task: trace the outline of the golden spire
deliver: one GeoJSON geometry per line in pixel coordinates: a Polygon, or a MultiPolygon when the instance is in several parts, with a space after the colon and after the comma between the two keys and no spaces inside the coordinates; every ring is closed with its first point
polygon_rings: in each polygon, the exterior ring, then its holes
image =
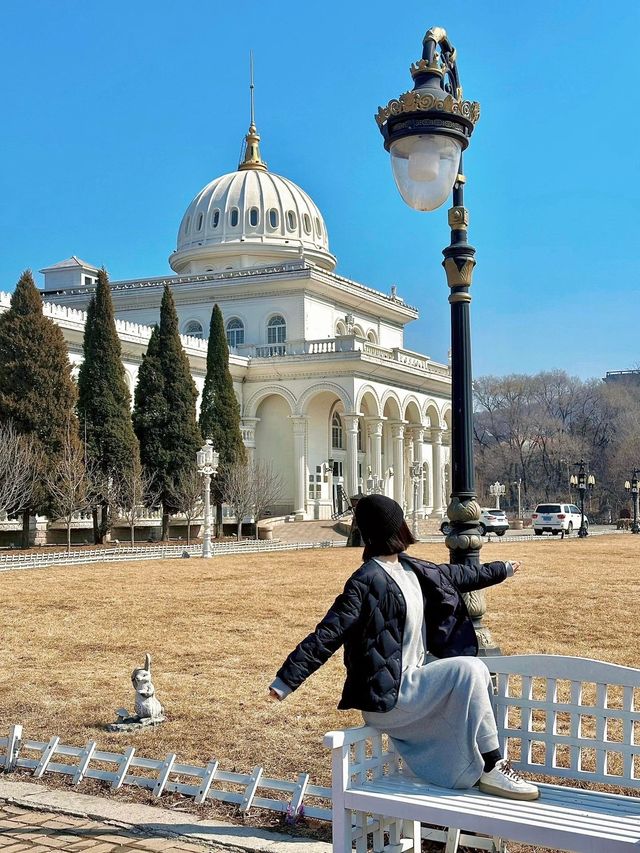
{"type": "Polygon", "coordinates": [[[238,167],[238,170],[247,170],[251,169],[267,171],[267,165],[262,161],[259,147],[260,137],[257,131],[255,123],[254,98],[254,84],[253,61],[253,55],[251,50],[250,55],[250,125],[249,130],[245,138],[245,143],[244,158],[238,167]]]}

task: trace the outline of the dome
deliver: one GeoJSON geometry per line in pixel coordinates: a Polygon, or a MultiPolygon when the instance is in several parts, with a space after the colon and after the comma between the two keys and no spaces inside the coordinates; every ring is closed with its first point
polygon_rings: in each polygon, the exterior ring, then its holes
{"type": "Polygon", "coordinates": [[[329,251],[327,230],[320,211],[308,195],[292,181],[268,171],[260,156],[258,145],[259,138],[252,123],[247,139],[246,155],[238,170],[215,179],[202,189],[188,206],[179,228],[176,251],[168,259],[175,272],[184,274],[252,267],[305,259],[326,270],[334,270],[337,261],[329,251]]]}

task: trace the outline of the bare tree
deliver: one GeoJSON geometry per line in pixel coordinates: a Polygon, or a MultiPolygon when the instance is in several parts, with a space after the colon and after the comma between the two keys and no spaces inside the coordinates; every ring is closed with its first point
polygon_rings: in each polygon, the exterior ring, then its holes
{"type": "Polygon", "coordinates": [[[71,551],[71,527],[73,518],[76,513],[90,510],[94,499],[92,471],[85,463],[83,447],[69,424],[60,459],[54,470],[45,473],[45,478],[50,498],[53,518],[65,520],[67,535],[67,550],[71,551]]]}
{"type": "Polygon", "coordinates": [[[192,524],[194,519],[200,517],[203,511],[203,485],[201,476],[195,468],[191,468],[173,483],[173,503],[185,517],[187,525],[187,545],[190,545],[192,524]]]}
{"type": "Polygon", "coordinates": [[[268,508],[277,504],[283,494],[284,484],[282,474],[274,469],[273,462],[257,462],[251,467],[254,493],[253,508],[255,523],[255,538],[258,539],[258,521],[264,517],[268,508]]]}
{"type": "Polygon", "coordinates": [[[221,479],[221,487],[222,501],[231,507],[236,518],[238,540],[240,540],[243,519],[253,513],[257,497],[255,477],[255,469],[244,463],[236,463],[225,467],[224,473],[221,479]]]}
{"type": "Polygon", "coordinates": [[[135,525],[137,520],[143,516],[145,509],[157,505],[159,500],[159,489],[154,488],[154,477],[143,469],[140,463],[137,459],[132,468],[122,473],[119,478],[118,489],[118,502],[121,516],[126,519],[130,532],[130,543],[133,548],[135,541],[135,525]]]}
{"type": "Polygon", "coordinates": [[[40,466],[40,458],[30,437],[21,435],[17,433],[11,422],[0,425],[0,514],[16,515],[28,509],[40,466]]]}

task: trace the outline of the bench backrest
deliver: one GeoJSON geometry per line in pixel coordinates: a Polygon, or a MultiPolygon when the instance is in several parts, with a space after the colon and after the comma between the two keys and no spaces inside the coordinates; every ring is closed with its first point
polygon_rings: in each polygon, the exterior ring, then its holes
{"type": "Polygon", "coordinates": [[[516,655],[485,658],[485,662],[495,677],[494,705],[501,748],[517,769],[534,773],[632,788],[640,788],[640,670],[584,658],[549,655],[516,655]]]}

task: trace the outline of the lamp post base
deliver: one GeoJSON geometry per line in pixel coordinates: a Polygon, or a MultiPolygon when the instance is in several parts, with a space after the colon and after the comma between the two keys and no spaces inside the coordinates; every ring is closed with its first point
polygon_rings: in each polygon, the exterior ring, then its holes
{"type": "Polygon", "coordinates": [[[577,534],[579,538],[584,538],[588,536],[588,530],[586,527],[582,526],[583,527],[580,527],[577,534]]]}

